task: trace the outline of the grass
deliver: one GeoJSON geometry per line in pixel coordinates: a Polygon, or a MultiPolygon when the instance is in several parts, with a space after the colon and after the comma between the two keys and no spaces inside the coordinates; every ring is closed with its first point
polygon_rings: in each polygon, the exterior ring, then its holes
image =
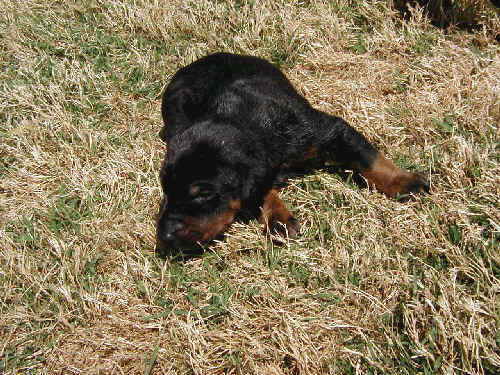
{"type": "Polygon", "coordinates": [[[1,1],[0,7],[0,372],[7,374],[97,373],[157,374],[454,374],[494,374],[500,370],[499,299],[500,276],[499,143],[499,47],[489,27],[469,31],[437,29],[418,6],[405,18],[386,1],[133,1],[1,1]],[[161,126],[160,103],[161,92],[177,69],[208,53],[221,50],[258,55],[278,64],[301,93],[317,108],[345,118],[401,166],[424,172],[431,180],[432,194],[398,203],[323,171],[292,180],[280,193],[303,226],[299,238],[278,246],[261,232],[258,222],[235,223],[223,239],[206,249],[205,255],[187,260],[161,259],[155,255],[154,222],[161,193],[158,176],[165,149],[157,135],[161,126]]]}

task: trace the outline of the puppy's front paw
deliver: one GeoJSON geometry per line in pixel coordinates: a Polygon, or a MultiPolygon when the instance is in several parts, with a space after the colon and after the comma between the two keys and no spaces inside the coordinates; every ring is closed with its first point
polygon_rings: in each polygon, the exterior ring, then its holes
{"type": "Polygon", "coordinates": [[[264,226],[264,232],[273,232],[286,235],[290,238],[295,238],[299,232],[300,228],[299,222],[291,215],[283,201],[279,197],[277,191],[273,189],[268,193],[264,199],[261,216],[259,220],[264,226]]]}
{"type": "Polygon", "coordinates": [[[300,225],[298,221],[292,215],[284,222],[280,221],[276,221],[271,223],[264,224],[264,232],[266,233],[271,232],[269,233],[274,233],[285,236],[289,238],[296,238],[300,230],[300,225]]]}

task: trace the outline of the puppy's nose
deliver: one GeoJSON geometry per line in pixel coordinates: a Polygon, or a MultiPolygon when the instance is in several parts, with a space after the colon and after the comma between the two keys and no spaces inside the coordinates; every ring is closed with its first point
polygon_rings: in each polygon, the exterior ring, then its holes
{"type": "Polygon", "coordinates": [[[179,221],[169,221],[166,226],[162,238],[164,242],[170,243],[176,240],[176,233],[182,229],[183,228],[183,224],[179,221]]]}
{"type": "Polygon", "coordinates": [[[163,237],[163,240],[168,243],[174,241],[175,237],[173,234],[174,233],[165,233],[163,237]]]}

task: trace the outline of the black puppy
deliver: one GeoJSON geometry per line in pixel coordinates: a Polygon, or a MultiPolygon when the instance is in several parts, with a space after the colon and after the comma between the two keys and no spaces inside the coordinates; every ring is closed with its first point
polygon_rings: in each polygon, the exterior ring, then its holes
{"type": "Polygon", "coordinates": [[[203,58],[179,70],[175,75],[163,94],[162,113],[164,124],[159,136],[167,143],[167,153],[160,175],[164,195],[160,209],[157,226],[157,236],[159,245],[177,248],[208,242],[219,235],[240,215],[260,217],[260,222],[272,229],[279,229],[278,222],[285,225],[289,236],[295,236],[298,231],[298,224],[279,197],[273,185],[281,169],[312,159],[321,163],[336,163],[347,169],[355,170],[380,191],[391,197],[411,192],[428,191],[428,185],[422,176],[399,168],[377,151],[365,138],[341,119],[313,109],[307,101],[297,93],[285,76],[273,65],[259,58],[225,53],[217,53],[203,58]]]}

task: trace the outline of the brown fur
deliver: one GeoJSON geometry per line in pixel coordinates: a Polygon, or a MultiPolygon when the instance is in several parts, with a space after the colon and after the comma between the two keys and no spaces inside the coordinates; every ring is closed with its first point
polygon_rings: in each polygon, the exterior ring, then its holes
{"type": "Polygon", "coordinates": [[[289,237],[295,237],[299,229],[298,223],[289,211],[284,202],[279,197],[277,190],[271,189],[265,197],[259,222],[265,226],[265,229],[282,231],[283,228],[280,228],[279,223],[285,224],[289,237]]]}
{"type": "Polygon", "coordinates": [[[298,224],[272,187],[289,167],[303,173],[334,161],[341,167],[362,173],[371,185],[391,197],[406,196],[410,193],[428,189],[428,185],[421,176],[402,170],[383,157],[365,137],[340,118],[315,109],[296,91],[283,73],[267,61],[251,56],[217,53],[206,56],[179,70],[164,92],[162,102],[162,115],[164,122],[163,139],[168,145],[168,154],[161,169],[160,176],[164,194],[169,197],[169,202],[164,201],[157,227],[157,234],[170,248],[193,245],[200,241],[207,242],[225,230],[236,217],[252,218],[260,214],[260,221],[273,231],[287,232],[292,237],[298,233],[298,224]],[[238,203],[230,203],[230,199],[239,199],[238,203]]]}
{"type": "Polygon", "coordinates": [[[233,222],[236,215],[241,207],[241,200],[231,200],[227,210],[218,215],[207,218],[189,217],[185,217],[185,227],[178,233],[178,237],[184,241],[191,242],[204,242],[214,238],[227,229],[228,226],[233,222]]]}
{"type": "Polygon", "coordinates": [[[413,192],[412,185],[417,185],[415,184],[424,178],[418,174],[409,172],[394,165],[392,161],[388,160],[380,151],[369,169],[360,168],[361,173],[367,180],[369,184],[375,186],[377,190],[381,191],[388,196],[394,198],[401,194],[409,192],[413,192]]]}
{"type": "Polygon", "coordinates": [[[316,147],[312,147],[310,150],[303,155],[303,159],[301,160],[308,160],[316,158],[318,155],[318,148],[316,147]]]}

